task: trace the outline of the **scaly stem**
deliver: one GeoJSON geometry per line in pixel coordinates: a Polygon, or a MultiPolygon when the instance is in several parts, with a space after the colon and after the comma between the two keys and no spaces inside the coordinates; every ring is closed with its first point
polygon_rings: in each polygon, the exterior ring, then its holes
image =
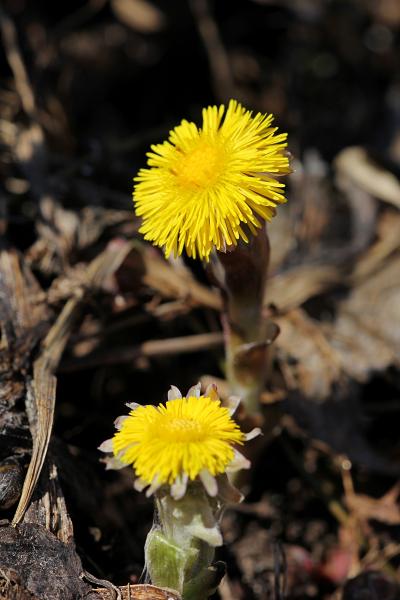
{"type": "Polygon", "coordinates": [[[218,252],[215,273],[224,294],[225,304],[224,326],[226,361],[226,376],[232,393],[241,397],[244,406],[248,415],[255,416],[260,413],[260,395],[265,385],[267,348],[270,341],[267,337],[269,323],[263,317],[262,311],[269,260],[269,244],[265,226],[256,236],[252,236],[248,244],[241,243],[224,253],[218,252]]]}
{"type": "Polygon", "coordinates": [[[179,592],[184,600],[206,600],[216,589],[224,573],[212,564],[216,546],[223,544],[218,522],[220,503],[216,500],[209,497],[201,484],[194,482],[189,484],[185,496],[179,500],[174,500],[169,494],[169,490],[161,488],[156,494],[156,508],[159,524],[154,526],[147,536],[145,551],[146,564],[152,583],[160,587],[170,588],[179,592]]]}

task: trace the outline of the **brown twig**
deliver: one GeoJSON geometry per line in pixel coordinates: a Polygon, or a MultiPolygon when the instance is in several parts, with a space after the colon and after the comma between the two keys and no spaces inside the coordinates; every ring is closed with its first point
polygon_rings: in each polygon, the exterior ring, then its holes
{"type": "Polygon", "coordinates": [[[101,366],[131,362],[141,357],[151,358],[149,357],[183,354],[207,350],[214,347],[222,346],[223,342],[223,335],[220,331],[189,336],[185,336],[160,340],[151,340],[137,346],[133,347],[114,348],[112,353],[107,352],[95,353],[86,357],[79,357],[79,360],[68,360],[59,369],[63,372],[73,371],[101,366]]]}

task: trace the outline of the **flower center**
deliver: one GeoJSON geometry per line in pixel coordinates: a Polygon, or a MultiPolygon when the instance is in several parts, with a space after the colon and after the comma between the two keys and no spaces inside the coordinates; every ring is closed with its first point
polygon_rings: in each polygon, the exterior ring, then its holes
{"type": "Polygon", "coordinates": [[[193,188],[205,188],[213,185],[220,175],[223,167],[223,153],[220,148],[207,144],[201,144],[191,151],[181,156],[177,162],[173,171],[179,181],[184,187],[193,188]]]}
{"type": "Polygon", "coordinates": [[[202,441],[205,437],[204,427],[198,422],[188,418],[180,418],[176,417],[169,420],[164,426],[160,432],[160,437],[164,440],[170,442],[185,442],[185,443],[202,441]]]}

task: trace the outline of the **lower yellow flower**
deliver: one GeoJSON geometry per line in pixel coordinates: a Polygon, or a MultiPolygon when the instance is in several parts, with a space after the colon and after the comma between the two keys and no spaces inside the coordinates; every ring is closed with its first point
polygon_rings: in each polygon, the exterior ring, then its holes
{"type": "Polygon", "coordinates": [[[184,121],[170,132],[169,140],[151,147],[152,151],[147,154],[149,168],[141,169],[135,179],[134,198],[136,213],[144,220],[140,230],[147,240],[160,247],[164,247],[166,255],[180,255],[184,249],[193,259],[197,256],[208,260],[213,247],[223,251],[226,246],[236,245],[240,238],[248,243],[248,233],[255,234],[265,221],[273,217],[276,205],[285,201],[283,193],[284,184],[274,178],[290,172],[288,155],[285,151],[287,133],[276,134],[277,128],[272,126],[273,116],[259,113],[254,116],[237,102],[231,99],[226,111],[224,106],[211,106],[203,110],[203,127],[199,128],[192,122],[184,121]]]}
{"type": "Polygon", "coordinates": [[[149,485],[148,495],[163,485],[171,485],[171,493],[176,500],[184,495],[188,481],[199,478],[211,497],[218,494],[218,485],[216,477],[228,471],[248,467],[249,463],[233,446],[253,437],[258,431],[245,435],[230,416],[238,403],[234,398],[229,407],[222,406],[217,394],[215,386],[210,386],[204,396],[200,395],[200,386],[194,386],[184,398],[176,387],[172,387],[169,393],[167,402],[156,407],[135,405],[129,415],[118,419],[116,425],[119,430],[112,439],[104,443],[100,448],[105,451],[112,450],[115,458],[120,466],[132,464],[137,478],[135,487],[142,490],[149,485]]]}

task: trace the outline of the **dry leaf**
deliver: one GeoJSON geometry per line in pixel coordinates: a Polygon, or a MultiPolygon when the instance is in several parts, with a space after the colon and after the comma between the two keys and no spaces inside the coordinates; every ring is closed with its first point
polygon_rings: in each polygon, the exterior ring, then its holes
{"type": "Polygon", "coordinates": [[[162,29],[165,25],[165,17],[161,10],[146,0],[112,0],[111,6],[116,16],[121,22],[135,30],[145,33],[153,33],[162,29]]]}
{"type": "Polygon", "coordinates": [[[146,284],[161,293],[163,296],[184,299],[190,304],[195,304],[206,306],[216,310],[220,310],[222,306],[221,298],[218,294],[195,280],[190,270],[184,264],[182,260],[177,260],[170,262],[165,261],[154,249],[147,247],[143,251],[142,256],[145,267],[145,274],[143,279],[146,284]]]}
{"type": "Polygon", "coordinates": [[[87,269],[86,287],[75,291],[75,295],[68,300],[55,323],[49,331],[42,344],[41,354],[34,364],[33,397],[31,405],[27,403],[30,425],[33,441],[33,446],[31,459],[25,479],[20,499],[13,520],[13,525],[17,524],[22,520],[39,478],[44,463],[51,435],[54,417],[56,380],[53,374],[58,365],[80,308],[80,304],[87,290],[100,287],[104,279],[114,272],[120,265],[131,247],[127,245],[116,249],[108,249],[96,257],[89,265],[87,269]]]}
{"type": "Polygon", "coordinates": [[[397,255],[390,260],[386,260],[383,267],[352,290],[349,297],[339,306],[338,315],[329,337],[334,351],[339,357],[343,369],[354,378],[360,381],[366,381],[370,375],[372,371],[381,371],[393,364],[398,364],[400,356],[400,330],[397,325],[400,321],[400,259],[397,255]]]}
{"type": "Polygon", "coordinates": [[[300,309],[290,311],[286,316],[276,320],[281,330],[276,342],[279,354],[279,359],[287,384],[290,389],[300,390],[303,395],[320,401],[330,396],[332,385],[339,379],[341,372],[340,360],[337,353],[326,338],[319,324],[308,317],[306,313],[300,309]]]}
{"type": "Polygon", "coordinates": [[[400,484],[396,483],[385,495],[380,498],[376,499],[366,495],[352,493],[346,495],[346,503],[349,509],[354,512],[358,519],[373,519],[391,525],[400,525],[400,506],[398,502],[400,491],[400,484]]]}
{"type": "Polygon", "coordinates": [[[382,268],[387,258],[400,248],[400,214],[392,209],[387,209],[382,215],[377,225],[377,240],[357,262],[350,277],[350,281],[354,284],[366,278],[382,268]]]}
{"type": "Polygon", "coordinates": [[[343,177],[355,183],[361,188],[377,198],[400,208],[400,184],[398,180],[394,175],[375,164],[368,156],[366,150],[360,147],[350,147],[341,151],[337,156],[335,160],[335,164],[338,174],[339,179],[343,177]]]}
{"type": "Polygon", "coordinates": [[[302,265],[296,268],[274,276],[268,281],[264,301],[265,304],[275,304],[280,312],[290,310],[299,306],[312,297],[330,289],[342,281],[343,276],[338,268],[327,265],[302,265]]]}

